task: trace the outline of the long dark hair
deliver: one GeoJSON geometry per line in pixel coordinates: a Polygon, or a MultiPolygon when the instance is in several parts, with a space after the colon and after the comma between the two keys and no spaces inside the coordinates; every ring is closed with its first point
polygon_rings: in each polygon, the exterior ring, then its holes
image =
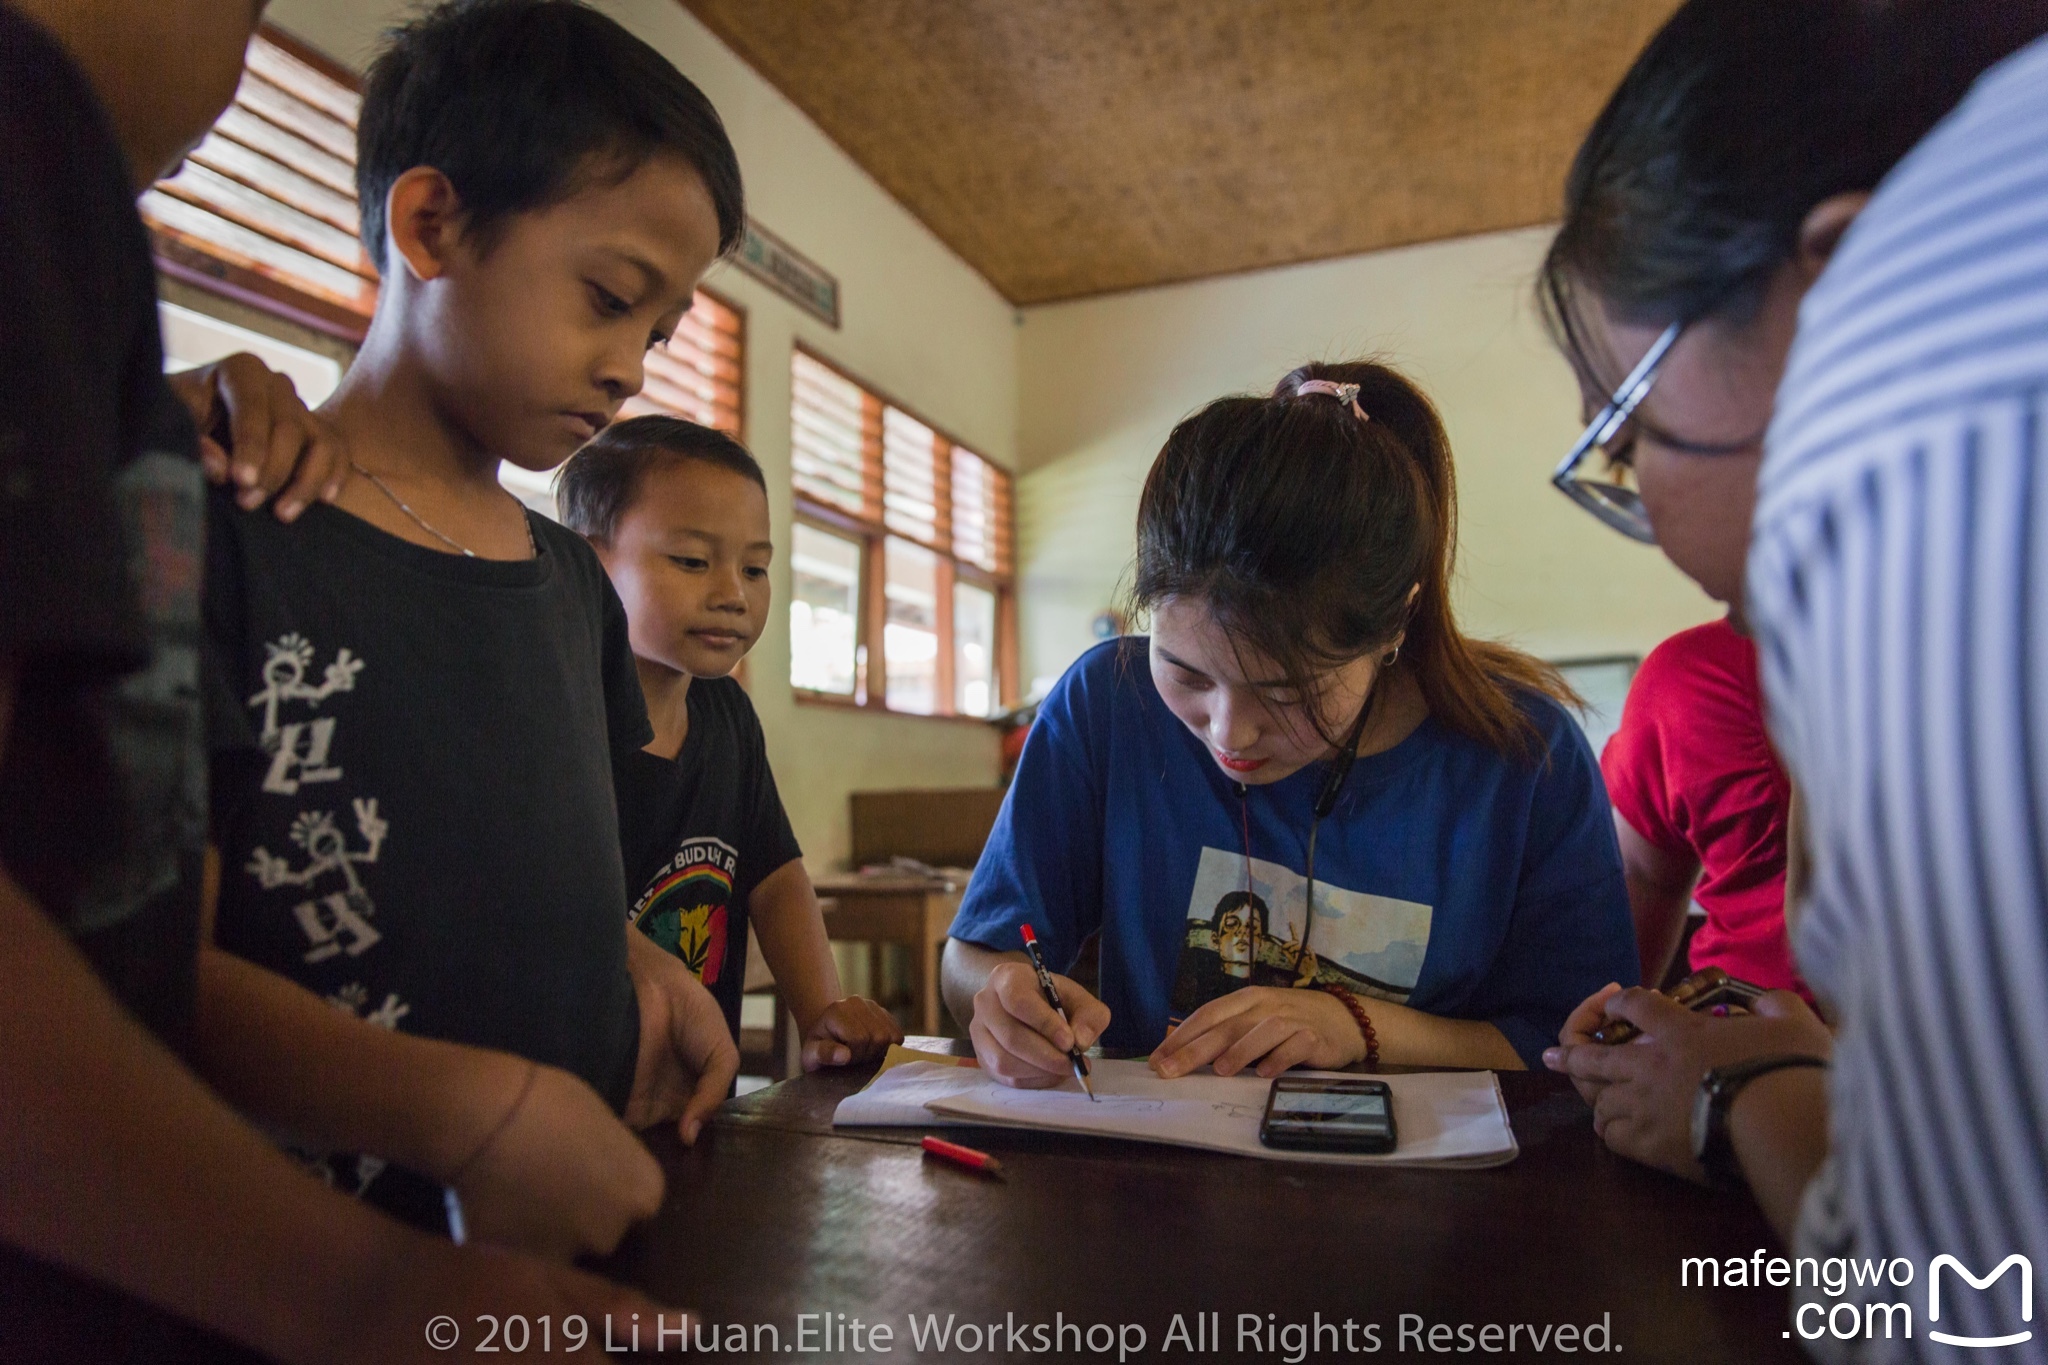
{"type": "MultiPolygon", "coordinates": [[[[1456,497],[1449,441],[1433,404],[1408,379],[1380,363],[1306,365],[1286,375],[1270,397],[1233,397],[1212,403],[1175,427],[1150,471],[1141,497],[1130,602],[1134,616],[1170,598],[1201,599],[1233,642],[1275,662],[1299,696],[1314,698],[1319,676],[1406,636],[1398,665],[1412,670],[1431,713],[1446,725],[1503,753],[1524,757],[1535,748],[1537,733],[1514,695],[1517,690],[1577,701],[1556,670],[1519,650],[1466,637],[1454,621],[1449,594],[1456,542],[1456,497]],[[1357,385],[1364,421],[1333,397],[1297,393],[1312,378],[1357,385]]],[[[1340,744],[1318,709],[1309,708],[1320,736],[1340,744]]]]}
{"type": "Polygon", "coordinates": [[[1566,182],[1563,221],[1541,270],[1539,297],[1552,336],[1585,376],[1595,374],[1585,343],[1580,290],[1588,290],[1627,323],[1655,326],[1719,316],[1740,323],[1750,318],[1769,280],[1795,254],[1801,222],[1816,205],[1836,194],[1870,190],[1961,98],[1978,73],[2048,29],[2048,0],[1688,0],[1646,46],[1606,105],[1576,154],[1566,182]]]}

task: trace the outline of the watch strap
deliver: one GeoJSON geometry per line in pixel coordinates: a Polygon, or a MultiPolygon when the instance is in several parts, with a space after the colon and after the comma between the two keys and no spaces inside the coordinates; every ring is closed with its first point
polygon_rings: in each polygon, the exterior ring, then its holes
{"type": "Polygon", "coordinates": [[[1708,1071],[1701,1083],[1701,1092],[1707,1107],[1705,1133],[1695,1153],[1713,1186],[1726,1189],[1744,1188],[1746,1183],[1734,1153],[1728,1125],[1734,1098],[1753,1080],[1779,1070],[1809,1067],[1826,1068],[1827,1059],[1807,1054],[1772,1054],[1750,1058],[1708,1071]]]}

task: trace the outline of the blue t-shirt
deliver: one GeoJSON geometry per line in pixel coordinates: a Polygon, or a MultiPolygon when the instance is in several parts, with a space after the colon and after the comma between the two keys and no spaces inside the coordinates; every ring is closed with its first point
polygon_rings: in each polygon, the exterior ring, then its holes
{"type": "Polygon", "coordinates": [[[1327,768],[1318,762],[1274,784],[1240,788],[1162,702],[1151,677],[1144,638],[1098,645],[1073,666],[1042,704],[999,818],[951,930],[953,937],[1005,951],[1020,947],[1020,925],[1031,923],[1054,966],[1071,964],[1087,936],[1101,929],[1101,997],[1113,1013],[1105,1047],[1148,1050],[1200,1002],[1244,985],[1292,985],[1306,976],[1441,1016],[1492,1022],[1532,1067],[1577,1003],[1610,981],[1637,982],[1637,949],[1610,808],[1591,748],[1563,708],[1544,696],[1521,698],[1545,754],[1518,762],[1429,718],[1392,750],[1359,758],[1318,835],[1312,921],[1305,914],[1306,841],[1327,768]]]}

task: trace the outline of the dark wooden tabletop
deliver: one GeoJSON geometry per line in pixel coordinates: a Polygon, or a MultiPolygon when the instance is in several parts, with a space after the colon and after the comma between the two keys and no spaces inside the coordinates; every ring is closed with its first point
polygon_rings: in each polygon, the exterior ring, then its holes
{"type": "MultiPolygon", "coordinates": [[[[1452,1354],[1499,1359],[1564,1359],[1554,1335],[1532,1350],[1529,1329],[1607,1325],[1607,1335],[1562,1337],[1568,1345],[1605,1344],[1634,1362],[1795,1362],[1785,1290],[1681,1287],[1681,1260],[1780,1253],[1750,1200],[1702,1190],[1612,1156],[1594,1137],[1589,1110],[1564,1081],[1543,1072],[1500,1077],[1522,1154],[1508,1166],[1476,1172],[1314,1167],[1127,1142],[996,1129],[934,1130],[1000,1156],[1008,1171],[1000,1181],[925,1158],[916,1145],[926,1130],[832,1130],[832,1109],[870,1075],[870,1068],[799,1077],[728,1104],[694,1150],[665,1133],[652,1139],[670,1181],[662,1215],[631,1236],[606,1271],[717,1324],[775,1328],[780,1337],[750,1336],[748,1355],[809,1349],[807,1359],[1018,1359],[1066,1324],[1120,1330],[1131,1359],[1303,1359],[1288,1325],[1334,1325],[1309,1343],[1312,1360],[1375,1352],[1380,1359],[1452,1354]],[[956,1324],[949,1346],[916,1348],[909,1327],[929,1316],[956,1324]],[[850,1335],[852,1319],[893,1329],[889,1352],[862,1354],[874,1339],[850,1335]]],[[[1111,1330],[1087,1339],[1068,1332],[1045,1357],[1094,1360],[1111,1330]]],[[[964,1045],[912,1039],[937,1051],[964,1045]]]]}

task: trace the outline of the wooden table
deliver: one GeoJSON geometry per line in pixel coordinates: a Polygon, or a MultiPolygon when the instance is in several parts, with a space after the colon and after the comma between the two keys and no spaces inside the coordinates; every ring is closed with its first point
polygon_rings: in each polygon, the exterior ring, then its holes
{"type": "MultiPolygon", "coordinates": [[[[1681,1257],[1744,1257],[1775,1242],[1749,1200],[1701,1190],[1612,1156],[1594,1137],[1588,1109],[1562,1080],[1543,1072],[1501,1077],[1522,1155],[1502,1169],[1462,1172],[1312,1167],[1115,1141],[994,1129],[944,1130],[1003,1159],[1009,1175],[999,1182],[924,1158],[915,1145],[924,1130],[831,1130],[832,1108],[868,1077],[860,1070],[800,1077],[728,1104],[692,1151],[665,1132],[652,1140],[670,1180],[663,1214],[633,1234],[606,1271],[716,1323],[775,1326],[791,1359],[1016,1359],[1005,1327],[994,1347],[915,1350],[908,1320],[985,1324],[1100,1324],[1143,1329],[1147,1344],[1129,1360],[1299,1359],[1282,1339],[1239,1350],[1239,1324],[1355,1324],[1351,1345],[1364,1357],[1366,1323],[1378,1327],[1379,1359],[1432,1358],[1430,1332],[1457,1351],[1459,1325],[1472,1326],[1470,1359],[1584,1359],[1530,1348],[1489,1356],[1477,1347],[1484,1324],[1607,1324],[1625,1361],[1711,1365],[1802,1360],[1787,1337],[1786,1291],[1681,1288],[1681,1257]],[[894,1328],[890,1354],[859,1354],[845,1335],[811,1356],[796,1357],[798,1314],[833,1314],[894,1328]],[[1192,1349],[1199,1312],[1223,1337],[1213,1354],[1165,1344],[1177,1314],[1192,1349]]],[[[1340,1336],[1326,1330],[1310,1359],[1346,1359],[1340,1336]]],[[[1073,1347],[1073,1333],[1050,1359],[1117,1359],[1073,1347]]],[[[932,1050],[964,1050],[961,1044],[911,1039],[932,1050]]]]}
{"type": "Polygon", "coordinates": [[[937,963],[964,889],[964,883],[895,874],[876,875],[840,874],[823,877],[814,883],[818,895],[826,900],[824,918],[827,935],[834,940],[866,942],[871,945],[871,965],[876,961],[872,948],[882,943],[901,943],[911,955],[911,1031],[934,1036],[941,1032],[942,1005],[937,963]]]}

